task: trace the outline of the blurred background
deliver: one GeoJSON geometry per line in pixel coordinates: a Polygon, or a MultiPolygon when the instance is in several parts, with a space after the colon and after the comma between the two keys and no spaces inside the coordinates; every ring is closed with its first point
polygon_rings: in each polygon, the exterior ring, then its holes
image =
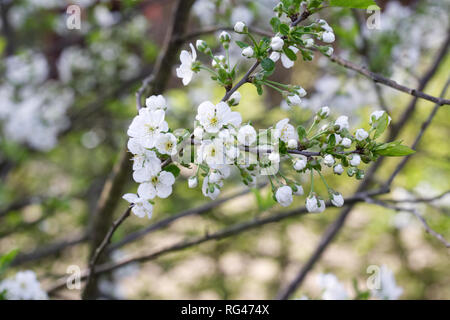
{"type": "MultiPolygon", "coordinates": [[[[169,0],[1,0],[0,72],[0,256],[17,249],[17,254],[0,278],[7,278],[22,270],[33,270],[45,290],[66,273],[68,266],[75,265],[83,269],[88,265],[92,228],[101,192],[127,140],[126,130],[136,112],[135,93],[153,69],[171,20],[175,1],[169,0]],[[68,30],[66,9],[71,3],[81,7],[81,29],[68,30]]],[[[188,249],[163,255],[150,261],[129,265],[99,278],[97,298],[114,299],[270,299],[293,278],[315,249],[324,231],[339,214],[339,209],[329,208],[322,214],[293,217],[217,241],[210,241],[188,249]]],[[[386,266],[395,274],[396,284],[404,290],[399,299],[450,299],[450,271],[449,249],[428,234],[414,215],[369,204],[358,204],[340,233],[292,298],[322,299],[319,274],[334,273],[351,297],[355,295],[354,282],[365,291],[369,265],[386,266]]],[[[329,8],[319,13],[336,32],[335,54],[415,89],[449,34],[450,1],[377,1],[382,8],[380,29],[369,30],[365,24],[368,14],[363,10],[329,8]]],[[[278,68],[272,79],[303,86],[308,93],[300,107],[288,107],[277,92],[267,91],[260,97],[253,86],[245,85],[240,90],[243,98],[237,110],[257,128],[267,127],[288,116],[296,124],[306,124],[320,107],[329,105],[334,115],[348,115],[352,126],[366,125],[371,111],[387,109],[394,122],[411,102],[411,96],[380,86],[317,55],[312,62],[298,61],[292,69],[278,68]]],[[[228,180],[219,199],[230,197],[227,201],[208,207],[108,253],[110,261],[154,251],[180,241],[211,233],[234,224],[284,211],[266,197],[271,188],[265,187],[247,192],[236,172],[233,178],[228,180]]],[[[442,107],[422,140],[418,151],[396,179],[386,199],[399,200],[430,198],[441,195],[450,190],[449,108],[442,107]]],[[[186,33],[218,27],[231,27],[238,21],[268,31],[276,0],[196,0],[192,8],[186,33]]],[[[176,77],[174,64],[165,96],[170,106],[166,117],[171,128],[192,128],[196,108],[203,100],[219,101],[225,92],[201,72],[189,86],[185,88],[176,77]]],[[[184,167],[169,199],[158,201],[151,220],[131,216],[114,234],[113,244],[161,220],[212,202],[197,189],[188,189],[186,178],[192,173],[184,167]]],[[[419,211],[436,232],[450,239],[450,193],[431,201],[412,201],[404,204],[419,211]]],[[[414,113],[397,137],[410,146],[434,104],[420,99],[414,113]]],[[[438,97],[449,75],[450,59],[447,53],[424,91],[438,97]]],[[[353,178],[334,176],[330,170],[326,176],[331,186],[349,197],[359,184],[353,178]]],[[[385,180],[401,159],[386,159],[375,176],[374,183],[385,180]]],[[[106,229],[127,208],[127,201],[120,200],[104,224],[106,229]]],[[[60,290],[50,298],[80,299],[80,290],[60,290]]],[[[218,31],[201,36],[219,54],[222,49],[217,39],[218,31]]],[[[137,186],[127,174],[120,194],[136,191],[137,186]]],[[[241,49],[232,45],[231,60],[237,62],[241,49]]],[[[291,208],[304,206],[304,197],[297,197],[291,208]]],[[[306,175],[303,180],[305,190],[309,189],[306,175]]]]}

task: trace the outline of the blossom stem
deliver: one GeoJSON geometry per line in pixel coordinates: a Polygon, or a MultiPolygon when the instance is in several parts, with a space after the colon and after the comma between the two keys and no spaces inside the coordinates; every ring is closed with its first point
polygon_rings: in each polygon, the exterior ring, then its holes
{"type": "Polygon", "coordinates": [[[330,189],[331,189],[327,183],[321,172],[319,170],[315,170],[319,173],[319,175],[324,184],[327,188],[328,193],[330,193],[330,189]]]}
{"type": "Polygon", "coordinates": [[[311,183],[310,196],[314,191],[314,178],[313,169],[310,170],[311,183]]]}
{"type": "Polygon", "coordinates": [[[272,88],[277,91],[281,93],[283,93],[283,90],[269,83],[265,80],[262,80],[261,83],[265,84],[267,86],[272,88]]]}
{"type": "Polygon", "coordinates": [[[200,66],[199,68],[205,70],[209,72],[215,76],[219,75],[213,70],[208,67],[204,66],[200,66]]]}

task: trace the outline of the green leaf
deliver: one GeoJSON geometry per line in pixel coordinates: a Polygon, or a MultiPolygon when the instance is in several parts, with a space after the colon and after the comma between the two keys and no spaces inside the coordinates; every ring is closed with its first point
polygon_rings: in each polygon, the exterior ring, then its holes
{"type": "Polygon", "coordinates": [[[328,147],[332,147],[331,148],[335,146],[336,144],[336,139],[335,134],[331,134],[328,139],[328,143],[327,141],[328,147]]]}
{"type": "Polygon", "coordinates": [[[376,6],[378,7],[375,1],[373,0],[330,0],[330,6],[339,7],[349,8],[362,9],[366,9],[371,6],[376,6]]]}
{"type": "Polygon", "coordinates": [[[18,249],[14,249],[0,257],[0,275],[3,273],[12,262],[18,253],[19,251],[18,249]]]}
{"type": "Polygon", "coordinates": [[[287,146],[285,142],[281,140],[279,140],[279,153],[282,155],[287,154],[287,146]]]}
{"type": "Polygon", "coordinates": [[[258,95],[262,95],[263,93],[263,89],[261,85],[259,84],[255,84],[255,86],[257,90],[258,95]]]}
{"type": "Polygon", "coordinates": [[[407,156],[412,154],[416,151],[412,149],[407,146],[403,145],[394,145],[383,149],[376,150],[376,154],[384,156],[407,156]]]}
{"type": "Polygon", "coordinates": [[[270,21],[270,23],[272,27],[274,33],[278,33],[279,31],[279,27],[281,23],[279,19],[277,17],[273,17],[270,21]]]}
{"type": "Polygon", "coordinates": [[[262,60],[261,65],[264,70],[269,72],[273,70],[275,66],[274,60],[273,62],[270,58],[266,58],[262,60]]]}
{"type": "Polygon", "coordinates": [[[382,116],[377,120],[376,121],[373,125],[376,129],[374,136],[374,139],[376,139],[382,135],[388,126],[389,124],[389,117],[385,111],[382,116]]]}
{"type": "Polygon", "coordinates": [[[282,35],[286,35],[285,36],[289,34],[290,29],[288,25],[283,23],[279,25],[279,31],[282,35]]]}
{"type": "Polygon", "coordinates": [[[299,125],[297,128],[297,132],[299,137],[300,142],[301,141],[307,137],[307,133],[305,128],[303,126],[299,125]]]}
{"type": "Polygon", "coordinates": [[[235,41],[238,46],[243,49],[244,48],[248,47],[250,45],[241,41],[235,41]]]}
{"type": "Polygon", "coordinates": [[[173,177],[178,177],[180,173],[180,169],[178,168],[179,167],[173,164],[171,164],[167,166],[162,170],[169,172],[170,172],[175,176],[173,177]]]}
{"type": "Polygon", "coordinates": [[[297,57],[295,53],[290,49],[286,47],[286,48],[283,49],[284,52],[289,59],[293,61],[296,61],[297,57]]]}

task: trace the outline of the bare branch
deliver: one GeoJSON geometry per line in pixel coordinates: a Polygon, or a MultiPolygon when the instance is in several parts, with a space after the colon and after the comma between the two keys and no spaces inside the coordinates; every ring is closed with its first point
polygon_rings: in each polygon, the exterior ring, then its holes
{"type": "MultiPolygon", "coordinates": [[[[96,250],[90,262],[89,267],[89,275],[87,281],[86,288],[91,283],[92,277],[95,272],[95,266],[104,250],[105,250],[108,244],[109,244],[114,233],[121,224],[129,217],[132,207],[133,206],[129,206],[125,212],[115,221],[106,235],[104,239],[100,245],[96,250]]],[[[83,299],[88,297],[83,297],[83,299]]],[[[85,290],[83,293],[84,294],[85,290]]]]}
{"type": "Polygon", "coordinates": [[[434,237],[442,243],[448,248],[450,248],[450,243],[439,233],[435,231],[431,228],[423,217],[416,209],[410,208],[405,208],[397,206],[391,205],[383,201],[374,199],[370,197],[366,197],[366,202],[384,207],[388,209],[394,210],[400,212],[407,212],[411,213],[421,222],[425,229],[427,233],[434,237]]]}
{"type": "MultiPolygon", "coordinates": [[[[278,222],[290,218],[308,213],[305,207],[295,209],[277,214],[274,214],[264,218],[258,218],[245,222],[236,224],[217,232],[189,240],[182,241],[149,254],[125,259],[121,261],[113,263],[107,263],[97,266],[95,270],[95,274],[99,274],[112,271],[135,262],[140,263],[155,259],[165,254],[185,249],[191,247],[213,240],[218,240],[242,233],[243,232],[272,223],[278,222]]],[[[369,192],[361,193],[345,199],[345,203],[348,205],[363,201],[366,197],[370,196],[370,197],[386,193],[386,189],[379,189],[369,192]]],[[[66,277],[65,277],[58,280],[52,287],[48,288],[47,292],[51,294],[65,287],[66,281],[66,277]]],[[[81,275],[81,280],[85,280],[89,275],[89,270],[84,270],[81,275]]],[[[331,205],[330,202],[326,202],[327,206],[331,205]]]]}

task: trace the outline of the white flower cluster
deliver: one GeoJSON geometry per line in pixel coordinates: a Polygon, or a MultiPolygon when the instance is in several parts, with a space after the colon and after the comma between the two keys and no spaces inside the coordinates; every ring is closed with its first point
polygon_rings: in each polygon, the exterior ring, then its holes
{"type": "Polygon", "coordinates": [[[172,186],[175,181],[174,175],[170,172],[163,170],[160,158],[161,156],[165,157],[175,155],[177,151],[177,138],[169,130],[168,124],[165,120],[165,111],[167,108],[165,98],[161,95],[149,97],[146,101],[146,107],[139,110],[139,114],[134,118],[127,132],[130,138],[128,142],[128,149],[133,155],[133,179],[140,184],[138,188],[137,194],[126,194],[122,197],[133,205],[132,212],[139,217],[146,217],[151,218],[153,210],[152,200],[156,197],[163,198],[167,198],[172,192],[172,186]]]}
{"type": "MultiPolygon", "coordinates": [[[[328,186],[321,172],[326,167],[332,168],[334,174],[341,175],[346,167],[348,176],[363,179],[364,171],[358,168],[362,161],[367,163],[376,157],[366,147],[380,145],[373,142],[370,134],[376,131],[380,118],[387,119],[382,111],[377,111],[370,116],[371,131],[359,128],[352,134],[347,116],[341,116],[319,128],[319,124],[330,116],[331,110],[326,105],[317,112],[312,125],[307,131],[302,126],[294,127],[288,118],[278,121],[274,126],[257,132],[250,123],[242,123],[241,114],[231,108],[239,105],[242,97],[235,86],[238,63],[230,65],[229,53],[231,38],[229,33],[223,31],[218,34],[218,39],[225,50],[225,54],[215,55],[204,40],[196,40],[196,48],[190,43],[191,52],[182,49],[180,56],[181,65],[176,69],[176,74],[185,86],[190,83],[195,73],[204,70],[212,74],[211,79],[227,90],[223,101],[216,103],[203,100],[198,105],[194,127],[188,141],[192,147],[188,161],[180,152],[184,147],[175,135],[171,133],[165,120],[166,101],[161,95],[147,98],[146,108],[141,109],[128,129],[129,140],[128,149],[134,154],[133,179],[140,184],[136,194],[127,194],[123,197],[134,205],[133,212],[140,217],[151,217],[154,197],[166,198],[171,194],[175,176],[161,164],[170,157],[179,154],[183,157],[175,162],[197,170],[188,180],[189,189],[199,186],[199,177],[203,175],[202,190],[204,196],[215,199],[219,196],[225,180],[230,176],[232,168],[238,169],[245,185],[255,185],[257,177],[266,176],[270,181],[274,200],[284,207],[291,205],[295,196],[303,195],[305,191],[299,182],[283,175],[279,165],[282,160],[291,160],[291,170],[298,174],[311,173],[311,188],[306,198],[306,209],[310,212],[324,212],[326,203],[314,190],[314,174],[318,173],[327,188],[330,202],[333,206],[341,207],[345,204],[343,196],[328,186]],[[197,60],[197,50],[211,58],[211,68],[197,60]],[[354,143],[356,149],[348,151],[354,143]]],[[[255,85],[260,95],[264,85],[280,91],[289,106],[300,105],[307,92],[302,87],[283,84],[268,79],[275,66],[274,62],[281,59],[285,68],[293,67],[295,55],[306,44],[324,52],[332,47],[314,45],[313,38],[303,39],[304,32],[291,26],[291,32],[301,34],[298,38],[287,36],[286,25],[279,27],[279,33],[270,39],[262,39],[259,44],[250,33],[245,21],[237,21],[234,27],[235,32],[249,37],[253,45],[239,41],[235,42],[242,50],[242,55],[247,58],[256,58],[262,70],[256,71],[244,80],[255,85]]],[[[332,43],[335,37],[333,30],[324,20],[318,20],[310,27],[314,32],[306,32],[326,43],[332,43]]]]}
{"type": "Polygon", "coordinates": [[[26,271],[22,271],[17,273],[14,277],[6,279],[0,282],[0,294],[4,292],[6,300],[47,300],[48,298],[47,294],[41,287],[36,275],[33,271],[28,270],[26,271]]]}

